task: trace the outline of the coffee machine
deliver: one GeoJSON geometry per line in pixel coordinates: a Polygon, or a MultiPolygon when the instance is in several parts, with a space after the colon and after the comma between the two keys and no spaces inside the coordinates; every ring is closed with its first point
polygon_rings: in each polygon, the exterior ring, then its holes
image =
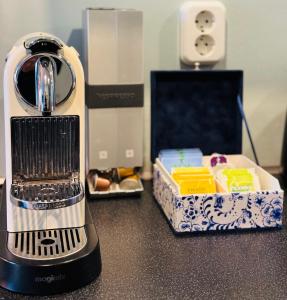
{"type": "Polygon", "coordinates": [[[85,111],[84,76],[78,53],[73,47],[69,47],[56,37],[45,33],[33,33],[22,38],[15,44],[7,56],[4,73],[4,93],[6,172],[6,179],[1,203],[0,252],[0,286],[15,292],[34,294],[46,294],[62,292],[79,287],[91,281],[99,275],[101,270],[100,250],[98,237],[88,209],[85,197],[85,111]]]}

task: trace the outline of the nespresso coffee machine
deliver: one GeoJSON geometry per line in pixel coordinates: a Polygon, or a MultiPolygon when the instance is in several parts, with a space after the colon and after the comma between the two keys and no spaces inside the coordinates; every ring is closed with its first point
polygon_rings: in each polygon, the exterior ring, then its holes
{"type": "Polygon", "coordinates": [[[73,47],[69,47],[56,37],[43,33],[36,33],[24,37],[15,44],[7,56],[4,74],[5,147],[6,151],[6,182],[1,203],[0,258],[0,286],[15,292],[34,294],[47,294],[61,292],[77,288],[91,281],[98,276],[101,270],[100,248],[97,234],[86,204],[84,184],[85,180],[85,113],[84,80],[83,70],[77,52],[73,47]]]}

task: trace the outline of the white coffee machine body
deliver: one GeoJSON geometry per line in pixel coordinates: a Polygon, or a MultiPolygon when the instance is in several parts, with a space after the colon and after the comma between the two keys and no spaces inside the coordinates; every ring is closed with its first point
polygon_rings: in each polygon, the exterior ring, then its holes
{"type": "MultiPolygon", "coordinates": [[[[41,141],[35,142],[35,137],[31,129],[30,141],[32,145],[27,142],[18,147],[26,147],[26,153],[25,149],[15,150],[12,149],[13,129],[11,123],[11,118],[24,117],[30,117],[42,116],[43,112],[39,111],[40,105],[31,105],[19,91],[18,82],[20,74],[24,69],[29,67],[29,60],[33,62],[40,57],[51,56],[53,61],[57,63],[58,59],[65,63],[61,67],[70,71],[69,79],[71,83],[64,82],[64,75],[62,86],[73,83],[69,90],[65,91],[66,97],[62,103],[56,103],[54,110],[50,114],[51,117],[58,116],[77,116],[79,119],[79,164],[76,176],[78,176],[82,189],[84,189],[85,177],[85,124],[84,79],[83,71],[77,51],[72,47],[67,46],[57,38],[49,34],[43,33],[34,33],[23,37],[15,44],[7,56],[4,74],[5,141],[6,155],[6,178],[7,230],[11,232],[42,230],[58,228],[80,227],[84,225],[85,221],[85,211],[84,190],[80,191],[82,195],[81,199],[74,199],[73,205],[65,205],[62,201],[52,207],[46,204],[52,199],[43,199],[37,207],[37,199],[26,199],[27,208],[25,202],[12,199],[12,186],[18,180],[17,175],[12,173],[16,166],[13,166],[13,156],[22,155],[26,161],[18,170],[28,167],[32,173],[37,173],[37,159],[42,161],[42,167],[45,168],[50,159],[40,154],[40,158],[34,157],[38,155],[40,150],[35,149],[41,141]],[[27,167],[27,161],[31,165],[27,167]],[[46,52],[45,46],[49,48],[46,52]],[[54,46],[56,47],[50,51],[54,46]]],[[[48,143],[55,139],[51,137],[43,141],[44,145],[41,151],[45,151],[49,147],[48,143]]],[[[61,157],[62,152],[52,154],[52,160],[58,155],[58,161],[66,159],[61,157]]],[[[55,97],[59,97],[57,89],[57,78],[52,83],[56,86],[55,97]]],[[[67,167],[68,161],[66,165],[60,162],[58,168],[67,167]]],[[[30,178],[31,184],[35,184],[35,178],[30,178]]],[[[51,198],[51,189],[45,192],[51,198]]],[[[59,76],[60,72],[58,68],[55,76],[59,76]]],[[[18,160],[19,164],[23,164],[23,160],[18,160]]],[[[66,148],[63,154],[68,153],[66,148]]],[[[68,133],[63,130],[63,135],[68,133]]],[[[20,84],[25,85],[25,81],[20,84]]]]}
{"type": "Polygon", "coordinates": [[[67,46],[57,38],[47,33],[34,33],[21,38],[11,50],[7,56],[4,75],[5,134],[6,156],[6,178],[0,200],[0,244],[4,246],[0,248],[0,286],[8,290],[24,294],[45,295],[69,291],[83,286],[95,279],[101,273],[101,260],[99,239],[85,197],[85,120],[84,85],[83,71],[76,49],[67,46]]]}

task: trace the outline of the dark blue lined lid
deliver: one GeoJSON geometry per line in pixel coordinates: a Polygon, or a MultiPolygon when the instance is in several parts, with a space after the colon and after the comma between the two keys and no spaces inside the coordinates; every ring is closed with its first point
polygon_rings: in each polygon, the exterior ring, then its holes
{"type": "Polygon", "coordinates": [[[151,71],[151,158],[153,162],[157,156],[160,150],[172,148],[200,148],[205,156],[214,152],[226,154],[240,154],[242,150],[242,119],[238,108],[237,101],[238,95],[242,100],[243,80],[243,71],[222,71],[151,71]]]}

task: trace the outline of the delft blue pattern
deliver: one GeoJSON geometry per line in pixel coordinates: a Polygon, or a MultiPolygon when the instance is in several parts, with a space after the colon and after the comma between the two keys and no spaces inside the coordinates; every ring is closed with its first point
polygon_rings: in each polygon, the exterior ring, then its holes
{"type": "Polygon", "coordinates": [[[251,228],[278,227],[282,226],[283,202],[283,193],[279,191],[250,193],[243,194],[237,193],[227,194],[223,196],[219,194],[181,196],[175,195],[171,186],[164,178],[158,169],[154,168],[154,195],[176,232],[189,232],[213,230],[225,230],[241,228],[251,228]]]}

